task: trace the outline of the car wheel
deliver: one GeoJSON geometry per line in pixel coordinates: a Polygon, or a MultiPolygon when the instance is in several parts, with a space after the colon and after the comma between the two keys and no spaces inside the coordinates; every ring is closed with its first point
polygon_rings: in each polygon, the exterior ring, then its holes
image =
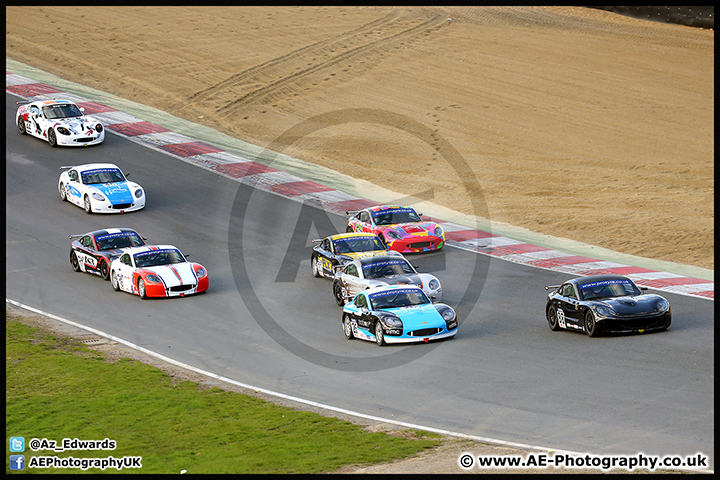
{"type": "Polygon", "coordinates": [[[345,302],[342,291],[342,288],[339,282],[335,282],[333,286],[333,291],[335,299],[336,302],[338,306],[344,306],[345,302]]]}
{"type": "Polygon", "coordinates": [[[380,346],[384,346],[385,344],[384,336],[382,326],[380,321],[377,321],[375,325],[375,331],[376,343],[380,346]]]}
{"type": "Polygon", "coordinates": [[[591,337],[597,336],[597,324],[594,315],[592,311],[588,310],[585,315],[584,322],[584,326],[586,334],[591,337]]]}
{"type": "Polygon", "coordinates": [[[17,125],[19,133],[23,135],[27,134],[26,126],[25,122],[22,117],[23,116],[18,116],[17,123],[17,125]]]}
{"type": "Polygon", "coordinates": [[[352,328],[352,324],[351,320],[350,315],[346,314],[343,317],[343,328],[346,339],[350,340],[354,339],[354,336],[352,328]]]}
{"type": "Polygon", "coordinates": [[[56,132],[52,129],[49,129],[47,134],[48,138],[48,142],[52,148],[57,146],[56,132]]]}
{"type": "Polygon", "coordinates": [[[115,291],[119,291],[120,289],[118,280],[117,275],[115,271],[112,271],[110,275],[111,283],[112,286],[115,291]]]}
{"type": "Polygon", "coordinates": [[[76,273],[80,271],[79,262],[76,253],[73,251],[71,251],[70,260],[71,265],[73,269],[76,273]]]}
{"type": "Polygon", "coordinates": [[[110,280],[109,268],[107,263],[103,260],[100,260],[100,269],[101,277],[106,281],[110,280]]]}
{"type": "Polygon", "coordinates": [[[317,256],[312,256],[311,260],[311,264],[312,272],[314,277],[321,277],[322,275],[322,263],[319,257],[317,256]]]}
{"type": "Polygon", "coordinates": [[[555,331],[560,330],[557,313],[557,309],[552,305],[547,311],[547,320],[550,330],[555,331]]]}
{"type": "Polygon", "coordinates": [[[92,212],[92,208],[91,203],[88,196],[86,195],[85,194],[84,201],[84,209],[86,213],[91,214],[92,212]]]}
{"type": "Polygon", "coordinates": [[[138,278],[138,282],[137,287],[139,296],[143,299],[147,299],[147,296],[145,288],[144,282],[142,278],[138,278]]]}
{"type": "Polygon", "coordinates": [[[65,186],[62,182],[59,187],[59,194],[62,201],[67,201],[67,195],[65,186]]]}

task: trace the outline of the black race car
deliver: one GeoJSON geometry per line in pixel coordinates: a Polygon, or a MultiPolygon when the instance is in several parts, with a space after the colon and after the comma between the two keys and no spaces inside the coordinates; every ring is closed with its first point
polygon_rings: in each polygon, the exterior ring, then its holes
{"type": "Polygon", "coordinates": [[[110,280],[110,265],[113,260],[121,255],[126,248],[145,245],[145,239],[138,234],[135,230],[127,228],[110,228],[99,230],[80,235],[69,235],[69,239],[74,239],[71,245],[70,262],[74,271],[81,271],[101,276],[105,280],[110,280]]]}
{"type": "Polygon", "coordinates": [[[564,329],[583,331],[590,337],[603,333],[618,332],[645,332],[666,330],[671,325],[671,310],[669,302],[660,295],[642,293],[647,287],[639,287],[630,279],[621,275],[596,275],[572,279],[558,286],[546,286],[545,290],[554,289],[548,296],[545,309],[548,325],[552,331],[564,329]]]}
{"type": "Polygon", "coordinates": [[[355,233],[351,232],[332,235],[324,238],[313,240],[314,245],[311,257],[311,265],[313,276],[319,277],[333,278],[336,267],[341,266],[354,259],[375,256],[396,255],[401,256],[399,252],[388,251],[386,246],[376,234],[361,232],[355,233]]]}

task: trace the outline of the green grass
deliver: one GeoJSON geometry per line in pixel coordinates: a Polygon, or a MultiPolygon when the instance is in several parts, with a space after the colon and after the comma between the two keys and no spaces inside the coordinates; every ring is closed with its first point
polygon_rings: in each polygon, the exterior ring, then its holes
{"type": "MultiPolygon", "coordinates": [[[[123,469],[121,473],[178,473],[185,469],[189,474],[210,473],[308,473],[329,472],[350,464],[372,464],[403,458],[439,445],[439,436],[423,432],[411,432],[402,438],[381,432],[371,433],[350,422],[280,406],[249,396],[216,388],[203,390],[191,382],[174,383],[171,377],[160,370],[134,360],[124,359],[113,363],[106,361],[103,355],[70,338],[57,337],[47,331],[15,321],[6,314],[6,443],[11,435],[25,437],[26,445],[33,438],[61,441],[65,438],[85,440],[114,440],[117,444],[116,450],[74,451],[24,451],[26,466],[33,456],[95,458],[141,456],[141,469],[123,469]]],[[[79,473],[82,469],[32,468],[25,467],[25,472],[44,473],[79,473]]],[[[100,473],[101,469],[91,468],[86,473],[100,473]]],[[[8,453],[5,472],[10,472],[8,453]]],[[[116,473],[116,469],[105,469],[104,473],[116,473]]]]}

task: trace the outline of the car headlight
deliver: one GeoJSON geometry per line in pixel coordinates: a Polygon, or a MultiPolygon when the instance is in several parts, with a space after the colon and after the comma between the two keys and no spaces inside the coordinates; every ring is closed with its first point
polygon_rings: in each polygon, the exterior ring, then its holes
{"type": "Polygon", "coordinates": [[[380,317],[383,322],[389,326],[393,327],[402,328],[403,324],[400,318],[394,315],[391,315],[387,314],[380,317]]]}
{"type": "Polygon", "coordinates": [[[160,277],[154,274],[150,274],[145,277],[147,281],[154,283],[162,283],[160,277]]]}
{"type": "Polygon", "coordinates": [[[656,307],[656,308],[658,312],[664,312],[668,310],[669,308],[669,303],[666,299],[662,299],[657,302],[656,307]]]}
{"type": "Polygon", "coordinates": [[[439,237],[443,237],[443,230],[439,225],[435,227],[434,231],[434,235],[439,237]]]}
{"type": "Polygon", "coordinates": [[[105,197],[101,194],[97,192],[94,192],[91,194],[94,199],[101,201],[105,201],[105,197]]]}
{"type": "Polygon", "coordinates": [[[601,315],[606,317],[610,316],[614,316],[615,314],[614,310],[612,308],[605,306],[598,306],[597,308],[596,306],[596,311],[601,315]]]}
{"type": "Polygon", "coordinates": [[[195,272],[198,278],[203,278],[207,275],[207,271],[203,267],[199,267],[195,272]]]}
{"type": "Polygon", "coordinates": [[[399,240],[402,238],[396,231],[392,230],[388,230],[387,232],[387,236],[395,240],[399,240]]]}
{"type": "Polygon", "coordinates": [[[433,279],[428,283],[428,287],[432,290],[437,290],[440,286],[440,284],[438,280],[437,279],[433,279]]]}
{"type": "Polygon", "coordinates": [[[135,192],[134,194],[136,198],[140,198],[143,194],[143,190],[140,188],[138,188],[135,192]]]}
{"type": "Polygon", "coordinates": [[[63,127],[57,127],[56,130],[59,133],[63,135],[70,135],[71,133],[67,128],[63,127]]]}
{"type": "Polygon", "coordinates": [[[98,123],[95,127],[95,130],[99,133],[103,131],[103,127],[102,124],[98,123]]]}

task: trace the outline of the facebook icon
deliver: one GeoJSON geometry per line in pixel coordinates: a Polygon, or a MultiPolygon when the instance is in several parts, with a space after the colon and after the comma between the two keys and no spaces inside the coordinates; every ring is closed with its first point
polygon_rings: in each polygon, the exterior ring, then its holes
{"type": "Polygon", "coordinates": [[[10,457],[9,466],[11,470],[24,470],[24,464],[25,462],[24,455],[11,455],[10,457]]]}

